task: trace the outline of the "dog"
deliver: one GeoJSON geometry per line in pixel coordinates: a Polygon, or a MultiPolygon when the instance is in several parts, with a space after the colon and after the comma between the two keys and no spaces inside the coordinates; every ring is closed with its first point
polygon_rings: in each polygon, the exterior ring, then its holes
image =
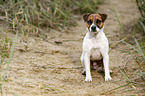
{"type": "Polygon", "coordinates": [[[83,66],[83,69],[82,74],[86,74],[86,76],[85,81],[89,81],[88,82],[92,81],[92,79],[90,69],[90,62],[92,61],[99,60],[103,60],[104,69],[105,73],[105,81],[111,80],[112,79],[110,75],[109,64],[109,54],[108,56],[109,49],[109,45],[107,37],[106,38],[104,31],[103,33],[104,26],[104,22],[107,18],[107,14],[103,14],[99,13],[96,14],[86,13],[84,14],[83,15],[83,19],[86,24],[88,32],[86,34],[83,41],[83,51],[81,57],[81,62],[83,66]]]}

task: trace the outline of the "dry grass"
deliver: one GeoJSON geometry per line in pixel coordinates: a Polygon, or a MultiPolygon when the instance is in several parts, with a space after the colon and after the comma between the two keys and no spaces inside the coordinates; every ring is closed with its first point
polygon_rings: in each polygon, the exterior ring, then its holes
{"type": "MultiPolygon", "coordinates": [[[[145,33],[144,35],[145,30],[144,21],[145,18],[144,17],[140,17],[142,18],[137,22],[139,23],[133,26],[134,27],[128,28],[127,29],[127,30],[125,30],[120,22],[120,21],[114,8],[113,8],[117,19],[120,26],[120,28],[123,33],[123,37],[125,38],[120,41],[114,44],[112,47],[116,45],[121,42],[127,45],[130,49],[129,51],[127,50],[120,50],[123,52],[130,54],[131,57],[133,62],[134,62],[134,65],[131,66],[136,66],[133,72],[131,73],[126,71],[125,68],[127,66],[129,66],[125,64],[124,68],[118,68],[122,74],[122,75],[126,81],[127,84],[120,86],[116,88],[110,90],[110,91],[103,93],[104,94],[108,94],[106,93],[111,94],[112,92],[113,91],[117,91],[117,92],[113,94],[120,94],[120,92],[121,92],[125,93],[123,92],[135,91],[135,93],[142,93],[140,94],[144,93],[142,87],[139,91],[140,86],[144,86],[145,85],[144,80],[145,82],[145,50],[144,52],[145,48],[145,41],[144,43],[145,39],[144,37],[145,33]],[[130,39],[128,38],[130,38],[127,34],[128,30],[129,29],[131,30],[131,33],[129,33],[134,35],[130,37],[133,37],[134,41],[132,41],[132,44],[129,44],[130,39]],[[141,37],[136,36],[136,34],[142,34],[141,37]],[[125,87],[128,86],[128,88],[125,87]],[[139,39],[136,39],[137,38],[139,39]]],[[[141,14],[143,14],[142,10],[140,9],[142,9],[138,4],[138,6],[140,10],[141,14]]],[[[142,0],[137,0],[137,3],[142,2],[142,0]]]]}
{"type": "Polygon", "coordinates": [[[88,12],[95,13],[97,8],[97,4],[101,2],[98,0],[76,0],[78,1],[70,0],[1,0],[0,3],[0,15],[1,15],[0,19],[9,22],[10,26],[14,29],[19,28],[19,29],[24,35],[27,34],[32,33],[36,35],[37,36],[39,36],[39,32],[42,35],[44,30],[42,30],[44,27],[48,29],[53,28],[59,30],[61,30],[65,28],[68,28],[68,26],[75,26],[76,24],[76,20],[74,20],[78,17],[74,15],[77,14],[88,12]]]}

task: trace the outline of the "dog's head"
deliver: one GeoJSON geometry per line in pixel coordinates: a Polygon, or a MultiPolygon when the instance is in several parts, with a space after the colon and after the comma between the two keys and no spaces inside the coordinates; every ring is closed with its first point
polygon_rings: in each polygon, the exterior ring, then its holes
{"type": "Polygon", "coordinates": [[[83,13],[83,18],[87,25],[87,27],[90,33],[91,32],[99,32],[103,27],[105,19],[106,21],[107,15],[108,14],[103,14],[99,13],[97,14],[85,13],[84,15],[83,13]]]}

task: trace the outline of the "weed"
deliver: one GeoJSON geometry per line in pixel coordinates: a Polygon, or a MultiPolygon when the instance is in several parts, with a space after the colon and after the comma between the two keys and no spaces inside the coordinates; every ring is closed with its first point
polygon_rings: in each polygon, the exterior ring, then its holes
{"type": "MultiPolygon", "coordinates": [[[[2,44],[0,44],[1,45],[0,48],[1,52],[0,50],[1,59],[0,62],[0,94],[3,96],[3,83],[6,78],[7,72],[8,71],[10,62],[11,62],[12,56],[13,55],[16,42],[18,35],[18,31],[17,33],[12,44],[8,45],[10,44],[6,42],[11,41],[6,38],[5,39],[4,37],[4,41],[1,41],[2,44]],[[7,64],[4,75],[2,76],[2,73],[1,75],[2,69],[3,64],[4,62],[5,57],[6,58],[9,57],[9,59],[7,63],[4,64],[7,64]],[[1,77],[2,77],[3,77],[2,79],[1,77]]],[[[3,39],[3,38],[0,38],[2,39],[3,39]]]]}
{"type": "Polygon", "coordinates": [[[7,63],[6,69],[3,77],[3,80],[5,80],[7,74],[7,70],[8,72],[10,61],[11,63],[12,56],[14,52],[15,45],[17,40],[18,34],[18,32],[17,32],[13,42],[12,47],[10,52],[9,59],[7,63]]]}
{"type": "MultiPolygon", "coordinates": [[[[123,76],[126,80],[127,84],[125,85],[120,86],[104,93],[101,94],[109,93],[107,92],[111,93],[111,92],[116,90],[122,88],[126,87],[126,86],[131,87],[133,88],[131,89],[129,89],[127,88],[127,91],[126,88],[124,89],[122,89],[126,91],[123,91],[124,92],[132,91],[136,90],[138,85],[145,85],[145,83],[135,82],[135,80],[141,77],[142,79],[140,80],[145,80],[145,73],[144,66],[145,62],[144,47],[140,45],[142,44],[143,45],[144,45],[143,38],[140,41],[136,39],[135,33],[137,29],[138,30],[142,31],[137,33],[141,34],[145,32],[145,28],[143,20],[145,19],[142,19],[138,21],[140,22],[137,24],[141,26],[135,26],[134,25],[134,29],[132,31],[134,35],[133,36],[135,45],[129,44],[128,41],[128,37],[124,34],[126,34],[122,25],[120,22],[120,21],[114,8],[113,9],[117,19],[120,26],[121,31],[122,31],[125,38],[125,39],[123,39],[117,42],[111,46],[111,48],[118,44],[118,43],[122,43],[121,42],[127,45],[134,51],[136,52],[136,56],[132,56],[133,53],[130,51],[120,50],[127,53],[131,55],[132,60],[134,63],[137,69],[132,74],[131,72],[128,76],[120,67],[119,69],[123,76]],[[126,41],[124,40],[126,39],[126,41]]],[[[141,10],[140,13],[141,11],[143,15],[143,13],[141,10]]],[[[143,18],[145,17],[140,17],[143,18]]],[[[140,1],[138,0],[136,0],[138,1],[140,1]]],[[[143,37],[145,36],[141,36],[143,37]]],[[[140,93],[142,93],[141,91],[140,93]]],[[[140,0],[141,1],[143,0],[140,0]]]]}

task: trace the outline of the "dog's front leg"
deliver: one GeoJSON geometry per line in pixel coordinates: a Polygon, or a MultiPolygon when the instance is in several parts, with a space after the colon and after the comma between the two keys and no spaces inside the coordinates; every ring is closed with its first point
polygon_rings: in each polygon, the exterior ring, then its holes
{"type": "Polygon", "coordinates": [[[110,55],[106,54],[103,56],[103,60],[105,72],[105,81],[111,80],[112,79],[110,75],[109,64],[109,56],[110,55]]]}
{"type": "Polygon", "coordinates": [[[90,81],[88,82],[92,81],[90,69],[90,54],[86,53],[84,55],[84,61],[86,72],[86,76],[85,81],[90,81]]]}

